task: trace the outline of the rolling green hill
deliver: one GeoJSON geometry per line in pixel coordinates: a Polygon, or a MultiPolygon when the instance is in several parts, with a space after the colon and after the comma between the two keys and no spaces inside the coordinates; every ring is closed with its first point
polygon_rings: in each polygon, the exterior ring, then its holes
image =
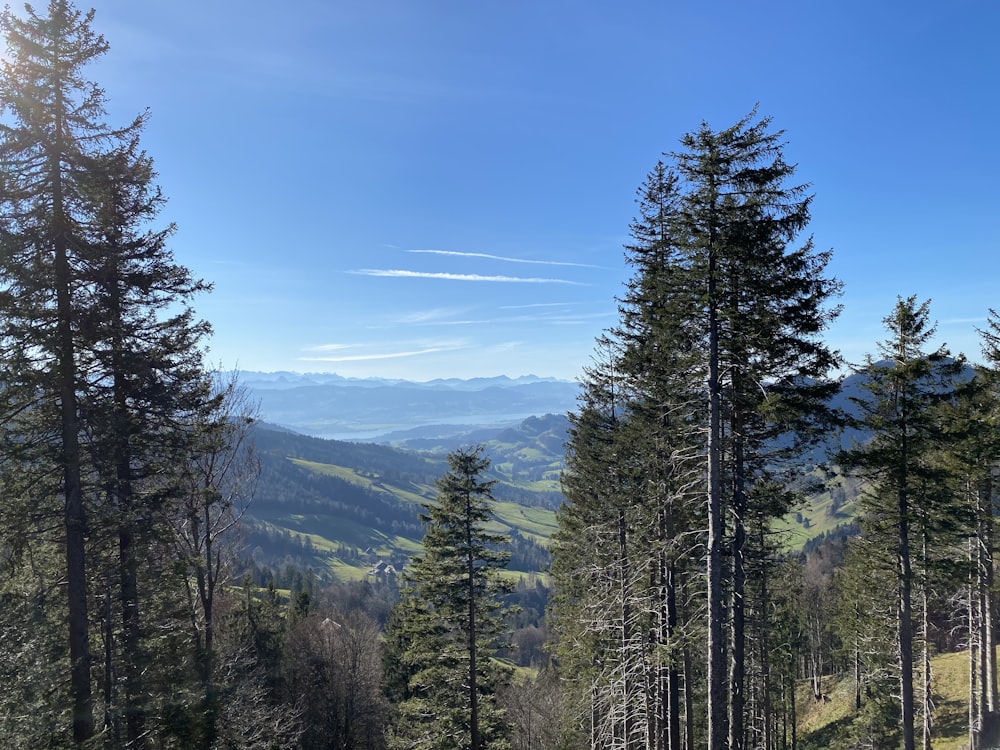
{"type": "MultiPolygon", "coordinates": [[[[855,684],[852,677],[823,677],[822,692],[829,700],[819,701],[814,700],[811,686],[803,682],[797,692],[797,713],[798,745],[801,750],[825,750],[832,747],[846,747],[845,736],[854,717],[854,702],[855,684]]],[[[968,652],[939,654],[932,658],[932,689],[934,696],[933,726],[934,730],[933,746],[937,750],[957,750],[968,747],[967,704],[969,685],[968,652]]]]}
{"type": "MultiPolygon", "coordinates": [[[[380,445],[325,440],[262,426],[256,428],[255,444],[262,466],[260,481],[246,517],[245,545],[257,564],[276,569],[291,564],[304,569],[312,568],[319,576],[348,580],[365,578],[380,561],[398,571],[419,548],[423,533],[419,517],[424,502],[433,501],[436,481],[447,469],[446,452],[451,446],[435,445],[432,451],[421,452],[380,445]]],[[[562,439],[552,431],[560,429],[559,418],[532,418],[492,440],[482,440],[494,461],[493,471],[496,519],[491,530],[508,534],[512,540],[512,557],[509,569],[514,576],[538,573],[546,569],[549,557],[544,545],[556,526],[554,511],[560,500],[558,477],[562,464],[562,439]]]]}

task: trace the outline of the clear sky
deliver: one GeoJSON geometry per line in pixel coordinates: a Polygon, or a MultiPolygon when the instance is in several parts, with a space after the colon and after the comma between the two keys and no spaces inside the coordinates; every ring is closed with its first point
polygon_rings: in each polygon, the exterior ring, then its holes
{"type": "Polygon", "coordinates": [[[226,367],[425,379],[525,374],[574,378],[590,360],[596,335],[616,321],[615,299],[627,274],[622,257],[637,187],[661,155],[704,120],[717,129],[731,125],[755,105],[787,134],[786,157],[816,194],[810,230],[819,249],[834,248],[831,272],[845,283],[844,312],[828,338],[852,362],[872,350],[897,295],[930,298],[942,341],[973,356],[979,352],[974,329],[1000,301],[1000,45],[1000,6],[990,0],[881,1],[465,0],[297,0],[287,3],[222,0],[92,0],[111,52],[90,72],[107,92],[111,122],[122,122],[148,106],[152,115],[144,140],[169,201],[162,217],[179,225],[173,244],[178,259],[216,286],[196,307],[215,327],[209,359],[226,367]]]}

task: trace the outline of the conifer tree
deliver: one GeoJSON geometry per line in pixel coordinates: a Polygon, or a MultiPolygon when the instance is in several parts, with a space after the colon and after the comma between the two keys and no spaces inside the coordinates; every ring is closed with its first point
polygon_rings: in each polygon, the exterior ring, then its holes
{"type": "Polygon", "coordinates": [[[975,366],[972,377],[959,384],[953,401],[944,412],[945,440],[942,452],[943,467],[951,474],[954,496],[965,508],[968,522],[966,555],[968,563],[966,600],[970,665],[970,736],[976,745],[978,730],[998,708],[995,619],[996,613],[994,586],[994,508],[995,474],[1000,452],[1000,393],[997,366],[1000,361],[1000,320],[994,310],[990,310],[986,328],[979,331],[982,343],[983,364],[975,366]]]}
{"type": "Polygon", "coordinates": [[[83,742],[94,733],[93,699],[90,683],[90,656],[85,547],[87,520],[83,497],[78,396],[79,373],[73,297],[79,269],[79,249],[85,229],[94,216],[81,177],[91,163],[91,144],[114,136],[111,131],[95,119],[104,113],[101,91],[81,77],[82,67],[106,51],[107,44],[90,30],[91,14],[85,17],[62,2],[52,1],[46,18],[29,9],[25,20],[6,10],[4,17],[9,58],[3,61],[0,94],[5,117],[0,126],[0,159],[5,177],[2,186],[3,224],[0,236],[0,275],[4,349],[9,362],[4,383],[24,396],[12,397],[22,405],[40,388],[59,425],[53,456],[62,471],[68,616],[74,741],[83,742]]]}
{"type": "Polygon", "coordinates": [[[787,184],[795,169],[783,160],[781,132],[770,132],[770,120],[752,113],[732,127],[716,132],[705,125],[681,139],[683,151],[672,154],[682,194],[673,224],[689,286],[700,291],[691,315],[701,334],[706,391],[708,536],[707,544],[708,602],[709,748],[743,748],[745,581],[746,528],[753,485],[766,481],[777,458],[772,440],[780,433],[808,436],[810,423],[820,414],[835,385],[822,380],[838,360],[819,337],[838,309],[825,306],[839,290],[839,283],[823,275],[831,254],[814,251],[811,239],[796,248],[788,247],[808,224],[811,199],[804,186],[787,184]],[[723,617],[724,515],[732,516],[729,618],[723,617]],[[730,621],[728,681],[725,676],[725,647],[722,630],[725,619],[730,621]],[[724,719],[728,715],[728,741],[724,719]]]}
{"type": "MultiPolygon", "coordinates": [[[[783,161],[781,133],[770,132],[770,121],[752,113],[730,128],[716,132],[705,125],[681,139],[682,149],[656,165],[639,191],[639,215],[631,226],[634,242],[625,248],[635,273],[620,304],[622,322],[607,338],[615,343],[613,368],[620,374],[619,404],[609,412],[618,420],[617,433],[630,435],[610,451],[591,448],[588,441],[607,442],[603,430],[572,433],[567,468],[568,509],[560,522],[581,525],[588,491],[598,497],[611,475],[627,478],[619,491],[653,529],[658,512],[665,533],[644,537],[648,547],[673,551],[662,558],[666,582],[676,573],[680,539],[704,544],[706,553],[707,719],[709,749],[744,747],[747,603],[756,595],[758,612],[767,607],[768,522],[787,510],[790,493],[771,490],[785,478],[828,414],[826,403],[837,386],[824,378],[839,359],[819,338],[838,309],[827,306],[840,284],[824,275],[831,254],[814,251],[810,239],[791,247],[808,222],[810,200],[803,186],[788,185],[795,168],[783,161]],[[707,517],[692,526],[699,510],[707,505],[707,517]],[[747,574],[757,575],[757,586],[747,589],[747,574]]],[[[672,623],[670,598],[676,587],[661,586],[664,620],[672,623]]],[[[608,381],[606,376],[586,384],[591,391],[608,381]]],[[[677,742],[677,728],[669,727],[670,742],[677,742]]],[[[758,685],[762,706],[769,692],[758,685]]],[[[591,423],[582,408],[579,425],[591,423]]],[[[633,573],[644,569],[644,562],[635,560],[633,573]]],[[[766,655],[758,667],[767,674],[766,655]]],[[[750,621],[766,629],[766,620],[750,621]]],[[[561,550],[557,541],[555,572],[561,550]]]]}
{"type": "Polygon", "coordinates": [[[487,530],[492,515],[492,480],[484,478],[490,462],[480,447],[455,451],[448,457],[449,469],[437,483],[437,502],[426,506],[423,553],[414,559],[407,574],[409,585],[403,592],[400,615],[391,621],[395,631],[389,633],[389,643],[403,646],[403,653],[389,654],[402,660],[408,671],[404,699],[397,707],[399,714],[392,739],[395,747],[470,750],[502,749],[508,747],[504,722],[496,702],[496,692],[504,676],[491,660],[501,645],[502,632],[500,595],[511,588],[497,576],[510,554],[502,548],[507,538],[487,530]]]}
{"type": "Polygon", "coordinates": [[[638,691],[641,684],[638,674],[642,653],[636,653],[636,635],[640,630],[635,618],[643,611],[642,565],[635,558],[636,540],[632,531],[645,525],[636,494],[629,491],[628,455],[633,455],[623,432],[624,380],[618,375],[614,341],[605,338],[601,347],[606,356],[588,372],[578,413],[571,415],[570,442],[563,485],[566,502],[559,511],[560,527],[552,542],[554,554],[553,574],[559,588],[553,602],[551,624],[559,636],[558,654],[567,680],[577,687],[577,710],[582,724],[586,724],[592,748],[615,742],[634,743],[629,737],[641,732],[644,721],[636,715],[644,704],[638,691]]]}
{"type": "MultiPolygon", "coordinates": [[[[865,373],[867,396],[854,400],[860,411],[859,424],[871,432],[871,441],[842,453],[840,461],[850,472],[868,481],[870,489],[862,496],[860,516],[863,537],[891,548],[897,588],[896,597],[897,665],[899,670],[900,728],[903,750],[915,750],[914,638],[913,591],[918,582],[916,560],[925,576],[928,557],[923,551],[933,528],[962,513],[955,506],[947,507],[951,496],[937,453],[945,442],[944,420],[941,405],[953,398],[962,363],[952,359],[944,346],[930,352],[925,349],[936,330],[929,320],[929,301],[918,303],[915,296],[899,298],[892,312],[883,320],[889,337],[877,346],[881,360],[876,361],[869,355],[859,371],[865,373]]],[[[954,529],[951,534],[937,533],[936,544],[947,546],[955,543],[954,529]]]]}
{"type": "Polygon", "coordinates": [[[106,41],[92,30],[93,12],[82,14],[64,0],[50,0],[45,16],[27,5],[22,17],[7,9],[2,16],[9,51],[0,71],[0,167],[0,362],[7,412],[4,420],[5,446],[15,446],[20,467],[42,481],[55,470],[62,476],[58,496],[64,531],[57,543],[64,549],[73,740],[80,745],[95,733],[88,589],[102,554],[112,554],[102,538],[116,536],[118,626],[104,628],[105,660],[121,660],[105,671],[105,730],[117,738],[122,716],[125,742],[139,749],[147,740],[143,612],[139,562],[153,539],[152,528],[164,503],[176,494],[177,468],[190,456],[190,418],[209,397],[198,344],[209,328],[195,319],[188,301],[207,287],[174,261],[165,244],[173,229],[149,229],[162,204],[151,162],[139,145],[145,114],[119,128],[105,124],[104,91],[85,77],[84,68],[107,51],[106,41]],[[121,696],[109,687],[114,671],[123,675],[121,696]]]}

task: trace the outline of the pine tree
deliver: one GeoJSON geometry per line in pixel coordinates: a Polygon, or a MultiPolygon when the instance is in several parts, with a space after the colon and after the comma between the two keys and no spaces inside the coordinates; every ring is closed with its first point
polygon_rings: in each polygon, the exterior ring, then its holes
{"type": "Polygon", "coordinates": [[[437,483],[437,502],[426,506],[423,553],[413,560],[406,577],[410,585],[404,590],[400,616],[392,620],[395,630],[389,633],[389,643],[403,646],[405,650],[398,655],[408,670],[404,699],[397,707],[399,714],[392,737],[396,747],[436,749],[482,750],[507,747],[506,730],[496,702],[496,692],[504,676],[491,660],[501,645],[502,628],[500,595],[510,589],[497,574],[510,555],[502,549],[507,537],[489,532],[486,527],[492,517],[492,480],[483,478],[490,462],[480,447],[455,451],[448,457],[449,469],[437,483]]]}
{"type": "Polygon", "coordinates": [[[706,392],[708,537],[708,678],[709,748],[743,748],[744,623],[746,531],[752,487],[768,480],[768,471],[775,463],[771,442],[779,433],[809,435],[810,422],[820,415],[833,388],[822,380],[838,360],[819,337],[838,309],[824,306],[839,290],[839,284],[823,275],[831,254],[815,252],[810,239],[797,248],[788,248],[808,222],[811,199],[803,186],[787,185],[795,169],[783,160],[781,132],[770,132],[770,120],[752,113],[732,127],[716,132],[705,125],[681,139],[683,151],[672,154],[682,194],[673,224],[689,286],[701,292],[691,313],[702,338],[706,392]],[[724,515],[732,516],[729,618],[724,618],[724,515]],[[730,620],[729,652],[730,672],[726,680],[723,620],[730,620]]]}
{"type": "Polygon", "coordinates": [[[6,118],[0,126],[0,159],[5,177],[0,196],[4,208],[0,252],[4,348],[11,366],[5,371],[7,387],[25,394],[17,400],[24,405],[40,387],[59,421],[59,435],[53,440],[57,465],[61,466],[64,502],[66,572],[74,741],[82,742],[94,734],[93,700],[90,682],[90,656],[85,547],[87,520],[83,497],[78,394],[79,371],[76,352],[74,294],[81,236],[93,217],[88,198],[79,178],[91,163],[90,144],[113,136],[110,130],[94,120],[102,114],[102,92],[81,78],[81,68],[106,51],[107,44],[90,30],[91,15],[83,17],[64,2],[52,1],[46,18],[29,11],[24,21],[8,10],[4,16],[9,58],[4,61],[0,92],[6,118]]]}
{"type": "Polygon", "coordinates": [[[919,304],[913,296],[899,299],[891,314],[883,320],[889,337],[878,345],[881,362],[869,356],[859,371],[867,375],[867,396],[854,400],[860,411],[859,424],[871,432],[871,441],[841,454],[840,462],[851,472],[869,482],[869,491],[862,496],[860,516],[863,537],[888,545],[893,551],[897,588],[896,627],[897,631],[901,735],[904,750],[915,750],[914,639],[913,590],[919,582],[923,592],[929,558],[924,551],[931,535],[936,536],[935,543],[944,546],[955,543],[955,530],[946,524],[962,512],[949,504],[948,478],[936,454],[945,441],[944,421],[940,405],[953,398],[962,363],[952,359],[944,346],[930,353],[924,350],[936,330],[929,320],[929,300],[919,304]]]}
{"type": "MultiPolygon", "coordinates": [[[[766,642],[769,566],[773,564],[767,532],[769,521],[787,511],[793,493],[775,490],[803,466],[800,457],[830,413],[825,405],[837,386],[824,378],[839,359],[819,338],[838,308],[827,306],[840,284],[824,276],[830,253],[815,252],[810,240],[791,246],[808,221],[810,200],[803,186],[787,185],[795,170],[782,159],[781,133],[770,132],[770,121],[753,113],[730,128],[716,133],[706,125],[681,139],[684,150],[657,164],[639,191],[639,213],[631,228],[634,242],[625,248],[635,271],[620,305],[621,323],[608,334],[610,364],[589,376],[567,461],[567,511],[561,515],[553,568],[559,586],[573,582],[573,559],[588,559],[573,550],[573,529],[590,529],[601,514],[599,497],[627,509],[638,530],[630,533],[637,547],[658,550],[659,604],[648,605],[666,624],[652,640],[663,650],[671,632],[678,636],[676,596],[685,571],[676,565],[697,542],[706,547],[708,747],[742,749],[747,735],[744,727],[748,612],[759,643],[766,642]],[[616,381],[615,404],[601,400],[616,381]],[[708,512],[697,528],[697,513],[707,504],[708,512]]],[[[672,716],[664,716],[666,736],[653,739],[661,745],[679,743],[679,699],[668,666],[661,704],[671,706],[672,716]]],[[[766,714],[769,694],[767,648],[757,648],[756,706],[766,714]]],[[[648,557],[618,562],[630,570],[619,579],[648,578],[648,557]]],[[[555,612],[568,601],[579,607],[579,598],[557,595],[555,612]]],[[[765,734],[769,731],[766,717],[758,722],[765,734]]],[[[687,702],[693,687],[685,680],[687,702]]]]}
{"type": "Polygon", "coordinates": [[[209,327],[194,318],[189,299],[207,287],[174,261],[165,244],[173,229],[149,230],[163,203],[149,157],[138,146],[145,114],[118,129],[104,124],[104,91],[84,77],[84,68],[107,51],[106,41],[92,30],[93,11],[83,15],[63,0],[50,0],[45,17],[28,6],[22,18],[7,9],[2,17],[9,51],[0,75],[0,162],[4,178],[0,187],[0,361],[7,410],[4,442],[26,471],[40,479],[58,470],[64,532],[58,542],[64,549],[73,738],[79,745],[95,733],[88,589],[100,571],[115,567],[119,625],[109,626],[111,592],[104,595],[104,716],[110,736],[118,736],[121,717],[126,741],[138,749],[147,741],[147,695],[142,599],[153,594],[142,590],[139,561],[149,552],[160,510],[177,491],[177,467],[190,456],[189,418],[209,397],[199,346],[209,327]],[[121,697],[112,685],[115,672],[123,675],[121,697]]]}

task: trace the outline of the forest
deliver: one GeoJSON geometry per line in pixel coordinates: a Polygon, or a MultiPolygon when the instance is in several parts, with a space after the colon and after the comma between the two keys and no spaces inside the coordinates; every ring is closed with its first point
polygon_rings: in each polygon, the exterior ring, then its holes
{"type": "Polygon", "coordinates": [[[455,450],[437,465],[436,498],[390,521],[423,530],[422,547],[363,582],[331,582],[309,567],[257,565],[245,551],[267,532],[242,524],[260,478],[261,460],[253,439],[258,413],[235,377],[205,366],[208,325],[193,305],[211,286],[174,260],[153,160],[140,145],[147,114],[108,125],[105,94],[86,69],[109,50],[88,12],[51,0],[44,10],[3,11],[7,53],[0,66],[0,737],[9,748],[317,748],[373,750],[779,750],[996,746],[999,731],[994,570],[994,478],[1000,475],[1000,316],[987,310],[977,362],[932,344],[935,328],[929,301],[901,295],[883,319],[884,335],[862,363],[845,363],[823,338],[838,313],[841,284],[827,272],[832,251],[817,251],[808,232],[812,196],[783,155],[784,133],[755,110],[723,131],[701,124],[655,165],[640,186],[626,256],[632,275],[618,301],[618,322],[598,336],[570,425],[557,529],[546,553],[532,541],[496,532],[492,507],[501,492],[481,445],[455,450]],[[860,491],[854,520],[803,550],[793,550],[780,522],[823,488],[832,492],[847,483],[860,491]],[[806,730],[804,715],[830,704],[833,686],[851,691],[849,706],[818,731],[806,730]],[[964,693],[946,700],[935,666],[945,654],[960,660],[964,693]],[[838,401],[843,373],[863,375],[861,391],[838,401]],[[510,576],[548,559],[547,583],[510,576]]]}

